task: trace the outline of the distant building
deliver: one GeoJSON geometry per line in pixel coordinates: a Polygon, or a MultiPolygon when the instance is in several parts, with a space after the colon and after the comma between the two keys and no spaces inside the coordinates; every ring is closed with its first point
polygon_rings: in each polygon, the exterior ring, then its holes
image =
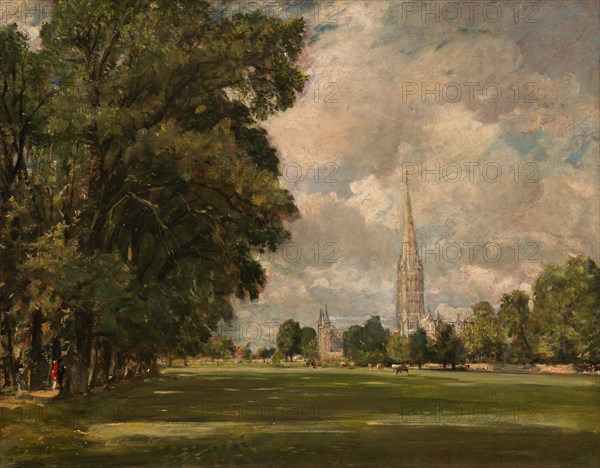
{"type": "Polygon", "coordinates": [[[424,292],[424,276],[423,265],[420,257],[413,218],[408,183],[407,179],[406,189],[402,248],[397,269],[397,291],[396,312],[399,328],[399,335],[408,336],[421,327],[425,330],[428,336],[434,337],[437,329],[441,323],[447,323],[455,327],[456,332],[460,334],[472,321],[471,319],[461,320],[459,315],[455,321],[443,321],[440,316],[434,317],[429,310],[425,315],[424,292]]]}
{"type": "Polygon", "coordinates": [[[428,312],[424,319],[422,319],[420,325],[425,331],[428,336],[433,337],[435,336],[436,331],[438,327],[442,322],[438,314],[438,318],[434,318],[428,308],[428,312]]]}
{"type": "Polygon", "coordinates": [[[343,355],[343,342],[342,331],[336,330],[333,326],[328,314],[327,305],[325,307],[325,313],[321,308],[320,311],[319,320],[317,324],[318,356],[322,360],[340,359],[343,355]]]}
{"type": "Polygon", "coordinates": [[[413,221],[409,191],[407,181],[406,190],[402,248],[398,264],[397,275],[397,292],[396,313],[399,324],[399,331],[401,336],[408,336],[421,326],[421,319],[425,319],[424,292],[424,278],[422,262],[418,250],[415,228],[413,221]]]}
{"type": "Polygon", "coordinates": [[[457,315],[456,320],[443,320],[438,313],[436,318],[428,309],[428,312],[424,319],[421,320],[421,326],[429,337],[434,338],[437,330],[439,326],[443,323],[453,326],[457,334],[463,333],[468,326],[473,322],[472,318],[461,319],[460,315],[457,315]]]}
{"type": "Polygon", "coordinates": [[[443,322],[453,326],[457,334],[461,334],[462,333],[466,330],[469,325],[473,323],[473,321],[472,317],[469,317],[465,319],[461,319],[460,314],[458,314],[456,320],[452,321],[447,321],[443,322]]]}

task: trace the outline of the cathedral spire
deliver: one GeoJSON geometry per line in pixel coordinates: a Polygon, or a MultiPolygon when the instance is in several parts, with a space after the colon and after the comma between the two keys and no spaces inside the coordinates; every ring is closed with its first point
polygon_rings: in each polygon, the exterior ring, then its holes
{"type": "Polygon", "coordinates": [[[401,260],[407,263],[409,267],[414,265],[414,261],[416,256],[418,247],[417,244],[416,233],[413,220],[411,203],[409,190],[408,177],[407,173],[406,178],[405,211],[404,216],[403,238],[402,253],[401,260]]]}
{"type": "Polygon", "coordinates": [[[412,210],[407,174],[406,181],[405,207],[402,246],[397,271],[398,281],[396,311],[401,335],[407,336],[418,328],[425,317],[424,298],[424,284],[423,267],[419,254],[415,228],[412,214],[412,210]]]}

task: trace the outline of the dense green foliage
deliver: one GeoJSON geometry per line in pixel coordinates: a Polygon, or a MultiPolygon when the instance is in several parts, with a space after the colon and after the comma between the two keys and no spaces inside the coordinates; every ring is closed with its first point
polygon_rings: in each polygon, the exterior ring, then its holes
{"type": "Polygon", "coordinates": [[[473,315],[471,323],[466,328],[463,335],[465,343],[466,352],[473,359],[483,361],[498,361],[504,358],[508,343],[507,331],[492,306],[488,301],[476,303],[473,307],[473,315]]]}
{"type": "Polygon", "coordinates": [[[266,348],[268,347],[262,347],[256,350],[255,356],[263,360],[263,362],[267,362],[265,360],[270,358],[275,354],[276,350],[274,347],[266,348]]]}
{"type": "Polygon", "coordinates": [[[299,322],[289,319],[280,325],[276,339],[277,349],[286,360],[294,355],[301,352],[302,334],[299,322]]]}
{"type": "Polygon", "coordinates": [[[560,362],[573,362],[577,360],[600,362],[600,270],[592,260],[586,257],[577,257],[569,260],[565,265],[548,268],[537,280],[533,286],[534,297],[533,320],[532,330],[538,337],[537,353],[543,358],[560,362]]]}
{"type": "Polygon", "coordinates": [[[42,378],[46,373],[40,368],[50,357],[49,340],[59,340],[52,354],[68,348],[68,387],[74,392],[87,390],[89,368],[104,367],[104,372],[91,372],[100,383],[119,374],[128,361],[151,368],[158,353],[181,356],[198,353],[220,319],[231,319],[230,296],[256,299],[267,281],[255,253],[274,249],[290,236],[281,222],[297,215],[291,194],[278,184],[278,156],[258,123],[273,113],[291,107],[306,78],[295,65],[304,44],[302,19],[285,21],[255,13],[216,20],[210,16],[209,3],[194,0],[120,1],[54,1],[50,21],[41,28],[42,48],[31,52],[26,37],[13,26],[0,27],[0,308],[2,312],[2,347],[4,372],[14,375],[14,357],[42,378]]]}
{"type": "Polygon", "coordinates": [[[355,325],[351,327],[343,333],[343,350],[345,356],[353,360],[360,365],[365,365],[369,363],[374,363],[381,362],[384,358],[386,354],[386,347],[389,337],[389,331],[384,328],[379,317],[375,316],[366,321],[364,326],[355,325]]]}
{"type": "Polygon", "coordinates": [[[419,368],[435,356],[432,350],[433,346],[425,331],[421,327],[414,332],[414,333],[409,336],[408,347],[408,351],[409,361],[416,364],[419,368]]]}
{"type": "Polygon", "coordinates": [[[464,361],[464,347],[462,341],[456,332],[455,328],[451,325],[443,323],[438,326],[436,332],[434,349],[437,360],[445,367],[449,363],[453,369],[457,366],[456,365],[464,361]]]}
{"type": "Polygon", "coordinates": [[[318,343],[317,332],[311,327],[303,327],[301,330],[301,353],[305,358],[312,359],[316,359],[318,356],[318,343]]]}
{"type": "Polygon", "coordinates": [[[203,345],[201,353],[213,359],[228,359],[233,357],[236,351],[236,347],[235,344],[230,336],[216,336],[211,338],[208,342],[203,345]]]}

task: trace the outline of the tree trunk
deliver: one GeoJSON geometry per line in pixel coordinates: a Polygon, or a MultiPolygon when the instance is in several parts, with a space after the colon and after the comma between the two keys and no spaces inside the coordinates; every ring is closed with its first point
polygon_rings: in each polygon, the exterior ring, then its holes
{"type": "Polygon", "coordinates": [[[102,348],[102,355],[101,366],[99,369],[99,374],[98,378],[101,383],[106,384],[109,382],[109,374],[111,362],[112,354],[112,343],[108,340],[104,340],[102,348]]]}
{"type": "Polygon", "coordinates": [[[149,373],[153,376],[157,376],[160,374],[158,362],[158,357],[155,355],[153,355],[151,361],[151,368],[150,366],[151,372],[149,373]]]}
{"type": "Polygon", "coordinates": [[[68,383],[67,390],[71,394],[87,392],[89,383],[89,373],[91,362],[91,356],[93,336],[93,313],[84,310],[80,310],[75,312],[74,320],[75,336],[69,347],[68,383]]]}
{"type": "Polygon", "coordinates": [[[40,309],[37,309],[32,312],[31,321],[31,349],[30,353],[31,365],[31,386],[35,388],[40,388],[45,384],[47,379],[49,370],[48,363],[43,362],[42,337],[42,331],[43,315],[40,309]]]}
{"type": "Polygon", "coordinates": [[[98,343],[96,339],[92,339],[91,353],[90,362],[90,372],[91,376],[89,379],[89,384],[92,389],[95,386],[94,383],[95,376],[97,372],[98,350],[98,343]]]}
{"type": "Polygon", "coordinates": [[[112,351],[112,347],[110,341],[106,339],[99,339],[95,344],[95,359],[91,383],[92,386],[102,386],[108,383],[108,378],[111,365],[112,351]]]}
{"type": "Polygon", "coordinates": [[[0,325],[1,330],[0,337],[4,336],[6,337],[3,343],[6,343],[6,355],[4,358],[3,367],[5,375],[5,385],[15,386],[15,372],[16,372],[14,360],[14,346],[13,333],[14,329],[11,323],[10,316],[6,311],[3,315],[3,319],[0,325]]]}
{"type": "Polygon", "coordinates": [[[114,382],[118,382],[124,380],[125,368],[125,357],[123,353],[115,349],[112,354],[112,362],[111,364],[112,370],[111,374],[114,382]]]}
{"type": "Polygon", "coordinates": [[[52,361],[58,361],[61,359],[62,355],[62,349],[61,342],[59,338],[55,338],[52,342],[51,349],[52,361]]]}
{"type": "Polygon", "coordinates": [[[523,327],[522,328],[521,326],[520,331],[521,338],[526,348],[528,356],[526,356],[530,359],[533,359],[533,353],[529,343],[526,337],[525,331],[523,327]]]}

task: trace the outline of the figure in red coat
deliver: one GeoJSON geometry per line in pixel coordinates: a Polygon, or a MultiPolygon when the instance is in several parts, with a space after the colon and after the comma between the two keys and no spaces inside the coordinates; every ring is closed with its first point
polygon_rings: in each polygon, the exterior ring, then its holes
{"type": "Polygon", "coordinates": [[[56,390],[57,386],[58,378],[58,374],[59,366],[57,361],[55,360],[52,367],[51,372],[52,390],[56,390]]]}

